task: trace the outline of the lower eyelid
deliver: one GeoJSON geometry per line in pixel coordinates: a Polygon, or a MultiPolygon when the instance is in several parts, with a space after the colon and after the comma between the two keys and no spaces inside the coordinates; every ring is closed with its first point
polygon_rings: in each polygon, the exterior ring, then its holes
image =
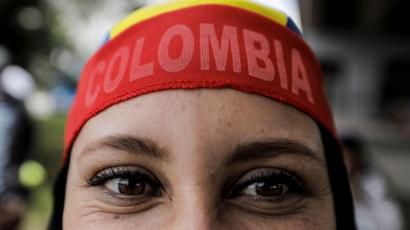
{"type": "Polygon", "coordinates": [[[126,215],[139,213],[147,211],[154,208],[158,207],[163,204],[165,203],[161,200],[149,202],[148,201],[139,203],[131,203],[127,201],[116,200],[112,201],[108,201],[100,200],[99,198],[97,205],[94,205],[98,212],[101,212],[109,214],[117,214],[126,215]]]}
{"type": "Polygon", "coordinates": [[[148,209],[158,205],[164,202],[163,200],[157,197],[140,197],[136,198],[126,197],[113,193],[105,189],[100,187],[96,188],[94,186],[98,193],[96,197],[97,200],[107,206],[108,209],[113,208],[120,212],[120,211],[127,212],[140,212],[148,209]]]}
{"type": "Polygon", "coordinates": [[[292,203],[279,204],[272,206],[274,202],[270,203],[266,201],[255,200],[251,201],[250,200],[246,201],[233,201],[228,203],[228,208],[232,208],[246,214],[254,216],[258,216],[266,218],[270,218],[274,217],[294,215],[303,212],[308,206],[307,199],[300,198],[292,203]]]}
{"type": "MultiPolygon", "coordinates": [[[[105,188],[101,188],[101,189],[105,190],[101,192],[105,193],[103,194],[111,198],[120,200],[125,201],[134,201],[143,199],[144,196],[138,196],[140,197],[134,196],[127,196],[116,193],[110,191],[105,188]]],[[[145,200],[147,200],[146,198],[145,200]]],[[[144,200],[143,202],[145,202],[144,200]]]]}

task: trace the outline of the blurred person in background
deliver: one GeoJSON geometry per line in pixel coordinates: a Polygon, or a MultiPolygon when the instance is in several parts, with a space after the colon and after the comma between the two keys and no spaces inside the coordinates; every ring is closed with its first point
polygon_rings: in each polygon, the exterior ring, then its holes
{"type": "Polygon", "coordinates": [[[25,95],[29,90],[23,85],[31,83],[32,79],[28,79],[28,74],[18,66],[6,65],[3,61],[3,65],[0,65],[0,229],[5,229],[10,230],[17,229],[19,223],[25,212],[28,195],[28,191],[19,183],[18,171],[20,166],[26,159],[31,149],[33,125],[31,120],[27,112],[21,96],[25,95]]]}
{"type": "Polygon", "coordinates": [[[344,150],[343,151],[348,167],[348,171],[354,200],[355,212],[357,226],[359,230],[399,230],[404,229],[404,221],[402,217],[402,212],[393,186],[383,172],[371,162],[367,153],[364,141],[358,135],[346,135],[341,138],[344,150]]]}
{"type": "Polygon", "coordinates": [[[55,186],[54,211],[49,229],[100,229],[292,229],[355,230],[353,208],[349,184],[330,111],[323,90],[322,74],[317,59],[303,40],[299,29],[285,13],[243,0],[207,0],[203,1],[174,1],[137,10],[112,29],[107,41],[85,66],[81,76],[76,98],[68,116],[64,155],[64,165],[55,186]]]}

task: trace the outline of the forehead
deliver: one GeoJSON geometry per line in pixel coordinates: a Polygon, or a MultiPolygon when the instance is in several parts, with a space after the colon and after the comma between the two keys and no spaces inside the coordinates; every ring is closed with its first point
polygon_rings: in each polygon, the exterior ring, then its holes
{"type": "Polygon", "coordinates": [[[122,102],[107,109],[94,117],[87,122],[80,133],[74,146],[84,146],[87,142],[91,142],[107,136],[124,134],[147,138],[158,141],[160,145],[174,146],[179,145],[184,145],[183,140],[188,140],[190,145],[226,145],[227,143],[252,141],[270,138],[288,138],[300,142],[321,153],[322,145],[318,128],[315,122],[308,116],[294,108],[271,99],[230,89],[203,89],[187,90],[170,90],[151,93],[122,102]]]}

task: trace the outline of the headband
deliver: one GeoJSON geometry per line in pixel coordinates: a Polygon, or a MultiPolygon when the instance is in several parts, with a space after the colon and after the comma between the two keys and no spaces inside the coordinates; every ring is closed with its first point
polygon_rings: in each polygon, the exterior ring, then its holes
{"type": "Polygon", "coordinates": [[[300,32],[291,19],[282,12],[244,0],[193,0],[172,2],[139,9],[115,26],[109,34],[106,42],[87,62],[81,75],[77,94],[69,114],[66,126],[64,160],[68,155],[72,144],[84,124],[91,118],[108,107],[134,97],[152,92],[171,89],[228,88],[268,97],[294,107],[307,114],[323,127],[336,139],[333,119],[323,91],[322,75],[319,64],[313,53],[303,40],[300,32]]]}

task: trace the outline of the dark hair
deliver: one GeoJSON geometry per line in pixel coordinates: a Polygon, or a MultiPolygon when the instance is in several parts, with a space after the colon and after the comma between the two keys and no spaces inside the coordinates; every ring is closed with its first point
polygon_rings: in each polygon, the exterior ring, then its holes
{"type": "MultiPolygon", "coordinates": [[[[48,229],[51,230],[62,230],[63,216],[65,197],[65,190],[68,172],[69,167],[67,162],[66,164],[65,163],[63,167],[62,168],[57,176],[53,189],[53,210],[51,215],[49,224],[48,229]]],[[[69,162],[69,159],[66,161],[69,162]]]]}
{"type": "Polygon", "coordinates": [[[325,129],[321,128],[321,134],[324,147],[325,155],[327,166],[329,179],[332,191],[334,204],[337,227],[338,230],[355,230],[356,228],[352,195],[349,180],[340,145],[325,129]]]}

